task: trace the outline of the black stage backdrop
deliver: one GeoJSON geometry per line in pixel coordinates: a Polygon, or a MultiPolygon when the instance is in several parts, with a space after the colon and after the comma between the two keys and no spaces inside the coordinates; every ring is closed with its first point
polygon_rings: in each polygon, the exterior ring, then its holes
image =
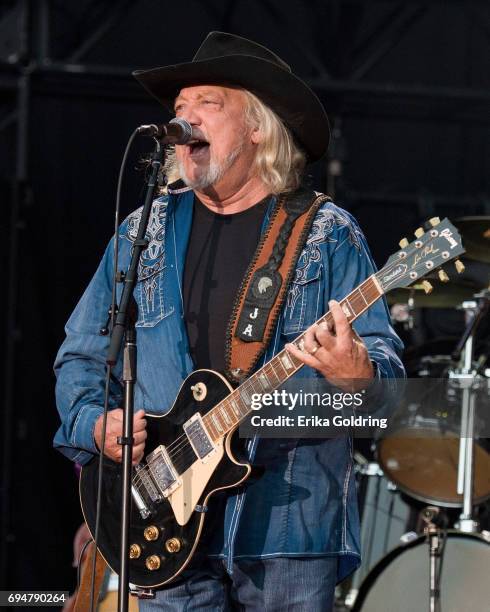
{"type": "MultiPolygon", "coordinates": [[[[12,421],[5,420],[3,430],[12,446],[3,484],[6,573],[2,577],[2,588],[60,589],[73,588],[72,537],[81,520],[74,467],[50,447],[58,422],[54,399],[52,363],[64,335],[63,326],[94,271],[112,232],[116,182],[122,153],[131,131],[139,124],[167,120],[168,116],[131,81],[130,70],[188,60],[209,30],[220,29],[251,37],[275,50],[304,78],[310,81],[326,105],[336,131],[329,174],[326,159],[311,170],[313,184],[323,190],[335,190],[336,199],[357,216],[366,233],[378,264],[396,248],[397,241],[430,215],[487,214],[490,209],[490,138],[488,53],[490,12],[485,2],[416,3],[295,1],[247,2],[155,2],[84,2],[6,2],[0,12],[1,103],[0,190],[2,201],[0,254],[3,262],[10,261],[15,287],[4,285],[1,304],[6,357],[13,369],[12,421]],[[19,165],[18,127],[26,126],[26,172],[20,183],[20,207],[13,227],[11,217],[19,165]],[[24,112],[20,105],[19,75],[29,81],[28,104],[24,112]],[[11,35],[10,22],[25,32],[27,43],[11,35]],[[15,305],[15,321],[7,317],[10,304],[15,305]],[[9,350],[8,338],[14,341],[15,360],[9,350]],[[331,170],[341,165],[340,177],[331,170]],[[171,22],[173,32],[164,29],[171,22]]],[[[136,147],[124,187],[123,215],[138,206],[143,175],[133,170],[139,157],[152,148],[145,140],[136,147]]],[[[2,401],[5,416],[9,407],[2,401]]]]}

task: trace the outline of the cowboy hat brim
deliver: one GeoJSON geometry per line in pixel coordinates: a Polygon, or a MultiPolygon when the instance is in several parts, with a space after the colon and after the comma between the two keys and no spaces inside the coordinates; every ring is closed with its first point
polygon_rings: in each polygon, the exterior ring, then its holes
{"type": "Polygon", "coordinates": [[[195,85],[215,84],[240,86],[253,93],[274,110],[289,128],[310,161],[316,161],[327,151],[330,133],[327,115],[319,99],[306,84],[292,73],[265,59],[249,55],[235,54],[184,63],[146,70],[134,71],[133,75],[145,89],[171,111],[176,97],[182,88],[195,85]]]}

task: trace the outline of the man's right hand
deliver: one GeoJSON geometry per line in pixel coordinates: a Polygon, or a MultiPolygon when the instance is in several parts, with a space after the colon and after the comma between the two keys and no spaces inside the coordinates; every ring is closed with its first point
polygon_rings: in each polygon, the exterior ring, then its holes
{"type": "MultiPolygon", "coordinates": [[[[122,446],[117,443],[117,438],[123,434],[123,410],[119,408],[108,412],[107,419],[104,454],[115,462],[121,462],[122,458],[122,446]]],[[[145,414],[144,410],[139,410],[134,414],[133,423],[133,433],[134,441],[132,457],[132,461],[133,465],[138,464],[143,458],[144,454],[145,442],[147,435],[145,414]]],[[[94,439],[100,451],[102,444],[102,431],[103,415],[100,415],[96,422],[94,430],[94,439]]]]}

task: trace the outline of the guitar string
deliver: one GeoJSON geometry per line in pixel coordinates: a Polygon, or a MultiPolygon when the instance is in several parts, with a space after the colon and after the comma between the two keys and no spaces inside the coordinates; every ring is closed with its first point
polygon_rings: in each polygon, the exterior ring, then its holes
{"type": "MultiPolygon", "coordinates": [[[[349,301],[352,305],[355,311],[359,305],[364,308],[366,305],[366,301],[361,295],[357,295],[353,293],[349,301]]],[[[167,449],[167,453],[174,455],[178,448],[178,444],[180,441],[180,444],[185,443],[186,438],[185,434],[175,440],[167,449]]],[[[243,390],[247,385],[250,389],[246,389],[246,391],[250,390],[252,393],[257,391],[257,387],[253,387],[252,380],[256,375],[243,384],[243,385],[239,388],[243,390]]],[[[373,284],[372,279],[366,279],[363,284],[360,285],[359,289],[364,285],[366,285],[365,289],[367,289],[366,293],[374,288],[373,284]]],[[[279,381],[279,385],[281,382],[273,366],[270,365],[271,361],[262,368],[264,372],[268,367],[270,372],[273,372],[276,377],[279,381]]],[[[223,422],[218,412],[215,415],[218,421],[225,425],[223,429],[223,433],[226,433],[226,423],[223,422]]],[[[225,397],[215,408],[221,404],[224,400],[229,400],[230,396],[225,397]]],[[[218,429],[215,425],[213,429],[218,429]]],[[[372,299],[369,296],[368,294],[368,299],[372,299]]],[[[209,415],[205,415],[204,419],[209,415]]],[[[217,431],[218,435],[221,432],[217,431]]],[[[296,369],[298,366],[296,364],[296,369]]],[[[262,390],[262,386],[260,389],[262,390]]],[[[238,394],[240,395],[240,391],[238,394]]],[[[247,411],[248,414],[248,408],[247,411]]]]}
{"type": "MultiPolygon", "coordinates": [[[[356,318],[366,310],[370,308],[374,303],[386,293],[385,291],[378,295],[378,289],[375,282],[372,277],[367,277],[352,293],[341,300],[341,302],[347,302],[351,307],[354,312],[356,318]],[[357,315],[357,305],[361,306],[361,312],[357,315]],[[370,292],[375,290],[375,297],[371,298],[370,292]],[[363,294],[366,289],[367,301],[363,294]]],[[[175,459],[179,456],[184,459],[184,453],[190,450],[195,454],[186,434],[182,434],[166,449],[170,459],[175,459]]],[[[376,280],[380,283],[380,276],[388,274],[399,265],[400,259],[392,263],[387,265],[380,271],[373,273],[376,280]]],[[[255,375],[245,382],[238,388],[243,390],[246,387],[251,387],[252,392],[256,392],[251,381],[255,375]]],[[[267,365],[276,376],[277,375],[272,364],[272,360],[262,367],[261,371],[265,372],[267,365]]],[[[324,321],[332,318],[332,314],[329,310],[317,321],[324,321]]],[[[297,364],[296,359],[289,355],[296,370],[300,370],[302,363],[297,364]]],[[[304,332],[293,341],[297,344],[302,338],[304,332]]],[[[213,410],[232,395],[232,393],[215,406],[213,410]]],[[[227,433],[225,424],[223,436],[227,433]]],[[[220,421],[217,412],[216,417],[219,423],[220,421]]],[[[274,360],[282,351],[273,358],[274,360]]],[[[137,479],[138,474],[133,478],[137,479]]]]}
{"type": "MultiPolygon", "coordinates": [[[[380,296],[377,288],[372,278],[369,277],[354,290],[350,296],[346,296],[342,301],[348,302],[351,306],[355,313],[357,313],[357,307],[361,305],[361,310],[369,308],[380,296]],[[364,291],[369,301],[372,299],[371,304],[367,304],[367,301],[363,295],[364,291]],[[376,292],[373,300],[370,294],[374,288],[376,292]]],[[[175,457],[180,448],[188,442],[187,434],[183,434],[178,438],[166,449],[169,456],[175,457]]],[[[382,269],[383,273],[389,273],[389,271],[398,265],[398,261],[382,269]]],[[[329,311],[318,320],[321,321],[332,315],[329,311]]],[[[294,342],[298,342],[301,338],[303,334],[302,333],[294,342]]],[[[277,376],[273,367],[274,366],[270,366],[271,371],[277,376]]],[[[218,421],[221,420],[217,412],[215,415],[218,421]]],[[[269,364],[266,364],[262,369],[264,371],[269,364]]],[[[252,392],[257,391],[252,385],[252,392]]],[[[214,426],[219,436],[218,427],[214,426]]],[[[375,274],[376,278],[380,273],[379,272],[375,274]]],[[[226,425],[223,432],[226,433],[226,425]]],[[[295,364],[296,369],[300,366],[295,364]]],[[[245,383],[240,387],[243,389],[245,383]]],[[[249,380],[245,382],[250,382],[250,378],[249,380]]]]}
{"type": "MultiPolygon", "coordinates": [[[[178,438],[166,449],[170,459],[174,461],[178,458],[182,461],[182,459],[195,457],[194,451],[186,435],[187,434],[183,434],[178,438]]],[[[357,312],[357,307],[360,306],[361,310],[367,305],[366,300],[360,292],[361,288],[365,289],[369,301],[372,299],[369,294],[375,287],[372,279],[368,278],[359,286],[358,290],[354,290],[348,301],[354,311],[357,312]]],[[[249,387],[245,390],[254,392],[258,389],[253,385],[251,378],[242,385],[241,389],[249,387]]],[[[267,362],[262,369],[264,373],[268,370],[273,373],[279,379],[271,362],[267,362]]],[[[328,312],[320,320],[327,318],[330,313],[328,312]]],[[[297,370],[301,365],[293,362],[297,370]]],[[[226,427],[222,433],[226,435],[226,427]]],[[[220,423],[219,417],[216,413],[216,417],[220,423]]],[[[142,479],[135,476],[137,481],[142,479]]],[[[300,340],[302,333],[296,341],[300,340]]]]}
{"type": "MultiPolygon", "coordinates": [[[[355,313],[359,305],[361,310],[367,306],[367,301],[363,296],[361,291],[364,290],[369,301],[373,298],[369,295],[376,288],[375,298],[381,297],[378,293],[377,288],[374,283],[372,278],[368,278],[357,288],[353,291],[349,298],[348,296],[341,301],[348,301],[355,313]]],[[[174,460],[178,457],[182,460],[184,457],[183,453],[187,453],[192,456],[189,452],[195,453],[185,433],[183,434],[173,442],[166,450],[170,459],[174,460]]],[[[252,379],[248,379],[240,388],[248,387],[246,391],[256,392],[256,387],[253,386],[252,379]]],[[[330,312],[328,312],[318,320],[320,321],[332,316],[330,312]]],[[[269,366],[270,362],[261,369],[265,371],[268,365],[270,370],[275,372],[273,366],[269,366]]],[[[301,364],[297,364],[296,360],[292,360],[296,370],[300,368],[301,364]]],[[[304,334],[301,334],[294,342],[298,342],[304,334]]],[[[219,423],[220,421],[218,414],[215,415],[219,423]]],[[[226,435],[226,427],[222,433],[226,435]]],[[[373,299],[369,307],[375,300],[373,299]]],[[[247,413],[250,411],[247,408],[247,413]]]]}

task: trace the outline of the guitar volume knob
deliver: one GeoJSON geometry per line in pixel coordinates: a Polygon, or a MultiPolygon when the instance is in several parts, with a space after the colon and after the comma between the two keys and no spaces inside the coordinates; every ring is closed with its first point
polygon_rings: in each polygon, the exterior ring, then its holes
{"type": "Polygon", "coordinates": [[[141,553],[141,547],[137,544],[132,544],[129,549],[129,558],[132,559],[136,559],[140,557],[141,553]]]}
{"type": "Polygon", "coordinates": [[[178,538],[175,537],[168,539],[165,544],[165,546],[166,550],[170,553],[176,553],[180,551],[181,549],[181,540],[178,538]]]}
{"type": "Polygon", "coordinates": [[[147,556],[145,563],[146,566],[148,570],[153,571],[157,570],[159,569],[161,564],[161,560],[159,556],[157,555],[152,555],[148,557],[147,556]]]}
{"type": "Polygon", "coordinates": [[[148,541],[155,541],[159,536],[159,530],[156,526],[152,525],[147,527],[144,530],[144,538],[148,541]]]}

